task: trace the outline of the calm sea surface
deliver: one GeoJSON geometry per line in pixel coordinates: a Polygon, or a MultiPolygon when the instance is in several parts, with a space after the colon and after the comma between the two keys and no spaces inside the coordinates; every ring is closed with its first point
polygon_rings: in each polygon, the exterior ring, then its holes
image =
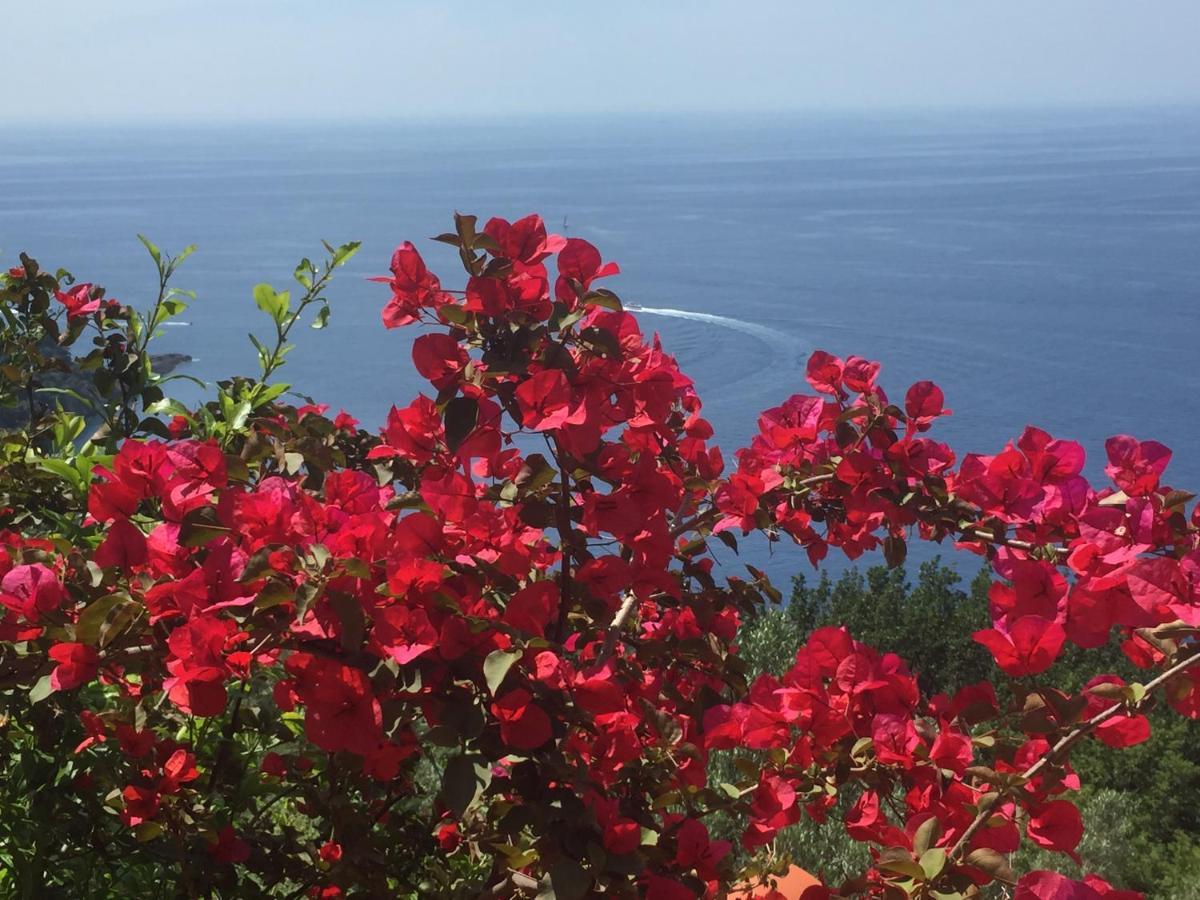
{"type": "MultiPolygon", "coordinates": [[[[176,281],[200,294],[183,327],[168,329],[158,347],[197,358],[188,371],[205,380],[255,369],[247,331],[267,331],[250,295],[259,280],[286,287],[296,260],[321,253],[320,241],[363,240],[364,248],[336,284],[330,329],[304,333],[285,371],[297,388],[374,424],[422,388],[408,360],[413,330],[386,332],[378,323],[387,290],[364,279],[386,271],[392,247],[411,238],[449,286],[461,286],[453,250],[424,239],[449,228],[453,210],[512,218],[539,210],[553,229],[591,240],[624,271],[609,283],[628,303],[644,307],[643,328],[656,330],[695,380],[727,453],[749,438],[758,411],[803,388],[802,362],[815,347],[882,360],[884,384],[895,394],[922,377],[940,382],[955,413],[940,430],[959,451],[994,452],[1030,422],[1086,445],[1090,476],[1102,475],[1104,437],[1118,431],[1160,440],[1175,451],[1170,481],[1194,489],[1200,480],[1200,111],[1143,110],[866,117],[825,115],[710,120],[665,117],[525,123],[39,131],[0,131],[0,255],[7,264],[21,251],[107,286],[112,296],[146,306],[152,301],[152,265],[134,235],[144,232],[166,250],[199,244],[176,281]]],[[[780,581],[801,567],[799,554],[784,549],[767,562],[780,581]]]]}

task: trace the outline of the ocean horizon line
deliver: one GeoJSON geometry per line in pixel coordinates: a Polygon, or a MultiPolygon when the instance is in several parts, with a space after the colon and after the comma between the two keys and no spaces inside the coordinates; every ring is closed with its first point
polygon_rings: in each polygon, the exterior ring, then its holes
{"type": "MultiPolygon", "coordinates": [[[[1057,115],[1092,117],[1100,115],[1200,115],[1200,98],[1176,101],[1164,100],[1093,102],[1047,101],[1043,103],[1019,102],[887,105],[709,108],[695,107],[575,110],[523,110],[476,113],[471,115],[423,111],[401,115],[334,115],[322,117],[318,123],[331,126],[391,129],[421,125],[470,126],[520,126],[534,123],[640,121],[651,119],[712,124],[742,121],[773,121],[782,116],[793,124],[802,119],[851,122],[931,120],[967,116],[1036,116],[1057,115]]],[[[77,131],[80,127],[112,129],[208,131],[238,128],[253,130],[290,129],[313,131],[314,120],[291,115],[273,116],[249,112],[230,115],[196,116],[90,116],[30,118],[8,124],[7,132],[77,131]]]]}

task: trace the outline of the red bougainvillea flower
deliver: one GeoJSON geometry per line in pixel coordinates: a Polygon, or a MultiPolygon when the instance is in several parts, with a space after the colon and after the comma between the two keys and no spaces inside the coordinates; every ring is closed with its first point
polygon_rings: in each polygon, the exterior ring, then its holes
{"type": "Polygon", "coordinates": [[[534,703],[531,694],[523,689],[517,689],[501,696],[490,706],[500,725],[502,740],[509,746],[518,750],[533,750],[545,744],[552,737],[552,730],[550,718],[545,711],[534,703]]]}
{"type": "Polygon", "coordinates": [[[1144,496],[1157,488],[1161,476],[1171,458],[1171,450],[1156,441],[1140,442],[1126,434],[1108,438],[1105,447],[1109,462],[1105,471],[1121,489],[1131,496],[1144,496]]]}
{"type": "Polygon", "coordinates": [[[686,819],[679,827],[676,833],[677,846],[675,861],[683,870],[695,869],[701,877],[707,880],[717,876],[717,867],[732,849],[732,843],[722,840],[712,841],[708,829],[703,822],[696,819],[686,819]]]}
{"type": "Polygon", "coordinates": [[[238,837],[232,826],[224,826],[217,834],[214,840],[210,841],[207,847],[208,853],[219,863],[227,865],[244,862],[249,859],[252,851],[250,844],[238,837]]]}
{"type": "Polygon", "coordinates": [[[503,615],[503,621],[513,627],[540,637],[544,636],[546,628],[551,621],[556,618],[559,604],[559,587],[556,581],[538,581],[515,593],[509,601],[503,615]]]}
{"type": "Polygon", "coordinates": [[[79,717],[85,732],[85,737],[74,749],[74,753],[78,754],[92,746],[106,742],[108,738],[107,729],[103,720],[90,710],[85,710],[80,713],[79,717]]]}
{"type": "Polygon", "coordinates": [[[922,381],[911,386],[905,395],[905,411],[912,424],[920,430],[925,430],[936,418],[949,415],[949,410],[944,409],[944,396],[942,391],[934,382],[922,381]]]}
{"type": "Polygon", "coordinates": [[[287,760],[279,753],[271,751],[264,756],[261,763],[261,771],[267,775],[278,778],[287,778],[288,770],[287,760]]]}
{"type": "Polygon", "coordinates": [[[592,794],[587,797],[587,803],[595,816],[602,833],[602,842],[606,851],[616,855],[623,855],[633,852],[641,845],[641,827],[637,822],[621,815],[618,802],[610,798],[603,798],[592,794]]]}
{"type": "Polygon", "coordinates": [[[98,671],[99,655],[95,648],[81,643],[59,643],[50,648],[48,655],[59,664],[50,675],[51,686],[56,690],[71,690],[94,679],[98,671]]]}
{"type": "Polygon", "coordinates": [[[845,396],[842,386],[845,369],[845,364],[841,359],[824,351],[817,350],[811,354],[806,367],[806,379],[813,388],[820,393],[836,396],[845,396]]]}
{"type": "Polygon", "coordinates": [[[468,362],[467,353],[456,340],[449,335],[441,334],[428,334],[418,337],[413,344],[412,353],[414,364],[418,372],[436,387],[442,389],[455,382],[468,362]]]}
{"type": "Polygon", "coordinates": [[[1040,806],[1030,818],[1027,828],[1027,833],[1033,842],[1044,849],[1059,851],[1068,854],[1078,863],[1079,859],[1075,850],[1083,834],[1083,824],[1078,809],[1068,800],[1054,800],[1040,806]]]}
{"type": "Polygon", "coordinates": [[[148,545],[144,533],[127,519],[121,518],[112,523],[104,540],[97,549],[93,559],[99,567],[115,567],[127,570],[145,564],[148,558],[148,545]]]}
{"type": "Polygon", "coordinates": [[[428,614],[423,608],[410,606],[402,602],[378,611],[374,616],[375,625],[374,636],[386,653],[399,664],[406,665],[434,648],[438,641],[438,632],[431,623],[428,614]]]}
{"type": "Polygon", "coordinates": [[[562,250],[567,242],[563,237],[547,233],[542,217],[536,214],[531,214],[512,223],[502,218],[494,217],[487,222],[484,229],[485,233],[496,241],[502,256],[510,260],[528,265],[534,265],[542,262],[549,256],[562,250]]]}
{"type": "Polygon", "coordinates": [[[559,428],[568,421],[573,396],[570,383],[562,370],[548,369],[537,373],[518,387],[516,397],[520,406],[523,427],[536,431],[544,431],[559,428]]]}
{"type": "Polygon", "coordinates": [[[101,307],[101,299],[92,283],[79,283],[64,291],[55,291],[55,297],[66,308],[68,319],[73,319],[97,312],[101,307]]]}
{"type": "Polygon", "coordinates": [[[566,240],[557,258],[558,268],[558,277],[555,287],[555,297],[573,309],[580,296],[588,291],[594,281],[619,273],[620,269],[616,263],[611,262],[603,264],[599,250],[585,240],[577,238],[571,238],[566,240]]]}
{"type": "Polygon", "coordinates": [[[134,785],[129,785],[124,788],[122,795],[124,806],[121,816],[123,823],[131,827],[136,826],[157,816],[160,808],[160,795],[155,789],[134,785]]]}
{"type": "Polygon", "coordinates": [[[998,665],[1006,674],[1017,676],[1037,674],[1049,668],[1058,656],[1065,641],[1065,632],[1059,624],[1039,616],[1029,615],[1016,620],[1007,634],[997,629],[980,630],[974,634],[974,639],[991,651],[998,665]]]}
{"type": "Polygon", "coordinates": [[[1143,895],[1139,892],[1114,890],[1105,880],[1093,875],[1086,876],[1083,881],[1075,881],[1055,872],[1043,870],[1036,870],[1023,875],[1018,881],[1013,900],[1103,900],[1143,900],[1143,895]]]}
{"type": "Polygon", "coordinates": [[[158,791],[164,795],[178,792],[181,786],[196,780],[200,774],[196,766],[196,759],[194,755],[183,748],[174,751],[162,766],[162,775],[157,786],[158,791]]]}
{"type": "Polygon", "coordinates": [[[224,654],[226,643],[236,630],[234,622],[212,615],[202,615],[172,630],[166,643],[174,657],[166,665],[171,676],[164,680],[163,686],[172,702],[186,713],[201,716],[215,716],[224,710],[226,699],[225,680],[230,672],[224,654]]]}
{"type": "Polygon", "coordinates": [[[137,730],[126,723],[117,723],[116,732],[121,751],[128,756],[135,759],[147,756],[155,746],[156,734],[152,729],[137,730]]]}
{"type": "Polygon", "coordinates": [[[172,660],[167,665],[170,677],[164,679],[163,686],[170,700],[185,714],[207,717],[219,715],[224,711],[227,698],[225,683],[227,675],[225,668],[213,666],[190,666],[181,660],[172,660]]]}
{"type": "Polygon", "coordinates": [[[359,669],[346,666],[337,661],[298,652],[287,659],[286,668],[294,683],[296,692],[306,707],[305,728],[309,740],[326,751],[333,752],[347,750],[363,755],[372,752],[382,740],[380,705],[372,694],[366,673],[359,669]]]}
{"type": "Polygon", "coordinates": [[[67,595],[56,574],[44,564],[34,563],[17,566],[8,571],[0,581],[0,603],[30,622],[37,622],[41,615],[59,608],[67,595]]]}
{"type": "Polygon", "coordinates": [[[411,242],[405,242],[394,253],[391,265],[392,278],[380,277],[371,280],[389,283],[392,290],[392,298],[384,308],[382,317],[385,327],[394,328],[410,324],[418,319],[421,309],[445,301],[438,278],[429,273],[420,254],[411,242]]]}
{"type": "Polygon", "coordinates": [[[457,824],[452,822],[443,824],[437,829],[436,838],[439,847],[443,852],[450,853],[454,852],[460,844],[462,840],[462,836],[457,824]]]}

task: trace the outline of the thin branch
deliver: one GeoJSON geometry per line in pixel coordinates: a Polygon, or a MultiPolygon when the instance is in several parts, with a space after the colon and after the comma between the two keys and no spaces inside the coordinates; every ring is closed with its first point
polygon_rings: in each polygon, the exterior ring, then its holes
{"type": "MultiPolygon", "coordinates": [[[[1116,703],[1100,712],[1075,728],[1063,737],[1030,767],[1022,773],[1021,780],[1022,785],[1033,779],[1045,768],[1058,760],[1078,742],[1107,720],[1128,709],[1140,709],[1154,690],[1200,661],[1200,651],[1177,663],[1146,684],[1143,698],[1135,704],[1116,703]]],[[[948,859],[952,862],[956,861],[968,850],[970,841],[1012,791],[1014,787],[1009,787],[995,793],[991,800],[982,805],[977,816],[949,852],[948,859]]]]}
{"type": "Polygon", "coordinates": [[[686,533],[714,523],[720,514],[716,507],[710,507],[692,518],[677,525],[670,533],[672,540],[676,539],[686,533]]]}
{"type": "MultiPolygon", "coordinates": [[[[981,541],[995,545],[1031,552],[1042,547],[1047,547],[1059,556],[1067,556],[1071,550],[1061,545],[1042,545],[1022,540],[998,536],[994,531],[978,526],[963,526],[954,521],[938,521],[935,517],[940,510],[929,511],[921,510],[916,513],[934,525],[941,525],[959,534],[964,541],[981,541]]],[[[804,478],[796,484],[798,488],[807,488],[835,480],[837,473],[830,472],[804,478]]]]}
{"type": "Polygon", "coordinates": [[[614,651],[617,639],[626,622],[629,618],[636,604],[637,598],[633,591],[628,591],[620,607],[614,617],[607,632],[604,643],[593,665],[598,668],[604,664],[614,651]]]}
{"type": "Polygon", "coordinates": [[[570,570],[572,557],[570,538],[572,531],[570,520],[571,499],[569,475],[565,464],[563,451],[557,440],[553,441],[553,452],[560,476],[560,489],[558,501],[556,505],[556,528],[558,532],[561,558],[561,567],[559,575],[559,614],[557,626],[557,635],[560,642],[564,640],[568,614],[571,608],[572,586],[570,570]]]}
{"type": "Polygon", "coordinates": [[[1044,546],[1049,547],[1056,555],[1065,556],[1070,553],[1069,548],[1059,545],[1038,545],[1026,541],[997,536],[991,531],[974,526],[961,527],[957,526],[952,526],[964,540],[981,540],[987,543],[1004,546],[1029,552],[1044,546]]]}

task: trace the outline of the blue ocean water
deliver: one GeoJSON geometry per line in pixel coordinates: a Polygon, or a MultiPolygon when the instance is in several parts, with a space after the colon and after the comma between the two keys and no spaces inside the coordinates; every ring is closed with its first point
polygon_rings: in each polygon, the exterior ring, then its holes
{"type": "MultiPolygon", "coordinates": [[[[199,293],[186,328],[168,329],[158,348],[194,355],[190,373],[206,380],[255,369],[247,331],[267,331],[250,293],[259,280],[284,287],[298,258],[320,253],[320,241],[363,240],[363,250],[337,281],[329,330],[303,333],[284,373],[299,389],[374,424],[423,388],[408,359],[413,330],[384,331],[378,321],[387,291],[365,277],[385,272],[393,246],[411,238],[450,287],[461,281],[452,249],[423,239],[449,229],[453,210],[512,218],[539,210],[553,229],[591,240],[624,271],[610,283],[692,374],[728,455],[751,435],[757,412],[804,388],[802,363],[814,347],[882,360],[884,385],[898,396],[910,382],[928,377],[942,385],[955,415],[938,427],[959,451],[994,452],[1031,422],[1086,445],[1089,476],[1102,476],[1104,437],[1118,431],[1160,440],[1175,450],[1170,481],[1200,488],[1200,110],[1130,110],[697,118],[659,117],[498,122],[23,131],[10,123],[0,134],[0,255],[7,263],[21,250],[101,284],[122,301],[149,305],[154,287],[150,262],[134,235],[145,233],[167,250],[198,243],[176,282],[199,293]]],[[[805,565],[797,552],[747,552],[781,581],[805,565]]]]}

